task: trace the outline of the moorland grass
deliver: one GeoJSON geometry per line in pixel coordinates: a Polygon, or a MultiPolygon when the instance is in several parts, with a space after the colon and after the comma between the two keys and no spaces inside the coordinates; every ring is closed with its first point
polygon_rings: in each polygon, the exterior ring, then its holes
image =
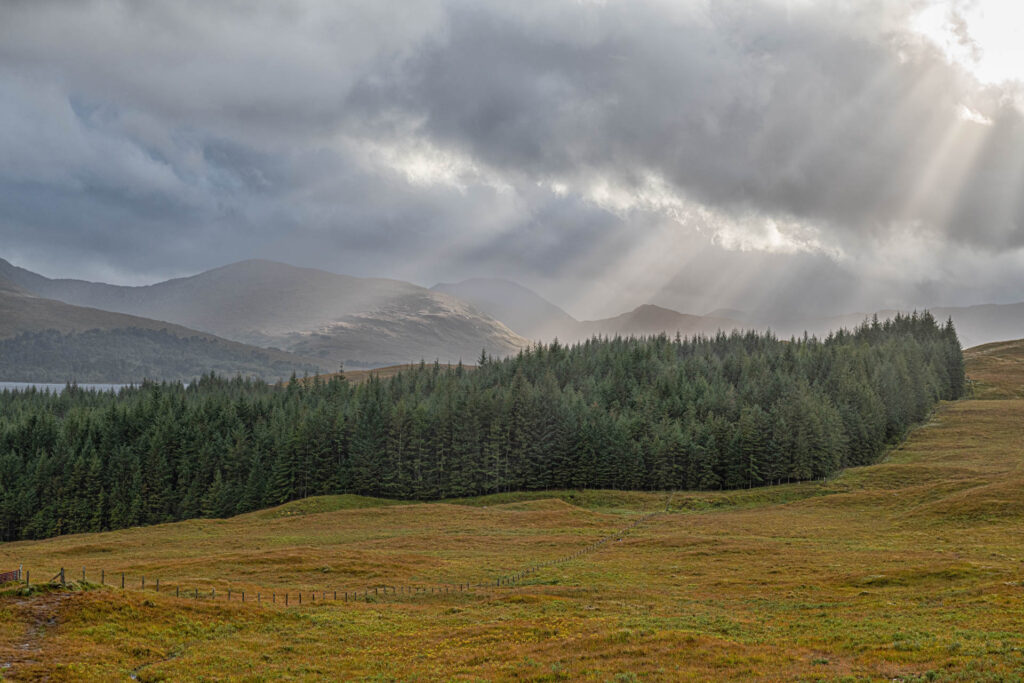
{"type": "Polygon", "coordinates": [[[1024,470],[1023,376],[1000,358],[1024,353],[1020,344],[968,355],[968,374],[978,380],[977,399],[945,404],[878,465],[851,469],[830,480],[728,492],[538,492],[409,505],[348,496],[312,499],[226,520],[204,520],[0,546],[0,570],[23,563],[46,579],[61,566],[95,573],[128,571],[130,591],[107,588],[0,597],[0,667],[7,679],[117,680],[133,674],[140,680],[232,679],[237,680],[715,680],[1018,680],[1024,673],[1024,640],[1019,627],[1024,588],[1024,470]],[[515,586],[479,588],[463,593],[373,596],[366,601],[282,606],[222,601],[224,591],[367,589],[388,585],[434,586],[459,582],[488,583],[497,576],[560,557],[657,510],[636,531],[577,560],[544,568],[515,586]],[[171,585],[217,588],[218,601],[173,598],[171,585]],[[138,590],[141,575],[164,580],[161,592],[138,590]]]}

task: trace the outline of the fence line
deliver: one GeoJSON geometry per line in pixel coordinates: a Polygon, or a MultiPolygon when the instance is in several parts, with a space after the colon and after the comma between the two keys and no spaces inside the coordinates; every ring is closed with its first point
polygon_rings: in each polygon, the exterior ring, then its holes
{"type": "MultiPolygon", "coordinates": [[[[530,565],[520,570],[500,575],[492,581],[474,583],[470,581],[422,585],[385,585],[357,590],[303,590],[278,592],[275,588],[269,591],[257,590],[253,600],[253,591],[240,591],[230,588],[220,590],[225,601],[247,603],[254,602],[258,605],[280,605],[284,606],[333,602],[333,603],[366,602],[391,596],[417,597],[431,595],[450,595],[471,593],[477,590],[516,586],[545,569],[577,560],[622,540],[644,522],[668,511],[668,500],[664,511],[649,512],[636,519],[632,523],[585,546],[562,556],[530,565]],[[303,603],[303,595],[308,595],[309,599],[303,603]]],[[[217,588],[213,585],[207,590],[175,584],[173,588],[175,598],[198,600],[203,599],[218,600],[217,588]]],[[[20,569],[0,575],[0,583],[16,581],[24,583],[27,588],[31,585],[29,571],[20,569]]],[[[133,591],[136,587],[128,582],[126,572],[120,572],[111,586],[133,591]]],[[[64,567],[48,583],[66,587],[68,580],[64,567]]],[[[136,581],[139,590],[146,591],[146,576],[141,574],[136,581]]],[[[150,590],[161,593],[161,579],[157,577],[150,590]]],[[[105,569],[100,569],[100,585],[107,585],[105,569]]],[[[87,585],[87,570],[82,566],[81,583],[87,585]]],[[[165,583],[163,595],[168,595],[172,587],[165,583]]]]}
{"type": "Polygon", "coordinates": [[[20,569],[6,572],[0,572],[0,584],[14,582],[20,582],[22,579],[22,568],[18,567],[20,569]]]}

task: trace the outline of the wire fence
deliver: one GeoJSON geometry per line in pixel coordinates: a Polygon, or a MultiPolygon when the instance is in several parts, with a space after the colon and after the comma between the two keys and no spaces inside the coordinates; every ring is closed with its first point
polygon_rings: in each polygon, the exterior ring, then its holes
{"type": "MultiPolygon", "coordinates": [[[[518,571],[502,574],[489,581],[465,581],[416,585],[380,585],[355,589],[304,589],[288,590],[270,589],[242,590],[212,586],[200,587],[177,582],[169,583],[159,577],[150,577],[148,583],[145,575],[130,575],[126,572],[109,573],[102,569],[89,571],[84,567],[74,573],[63,567],[45,584],[66,587],[80,577],[82,586],[98,585],[129,590],[151,591],[181,599],[253,603],[257,605],[277,605],[287,607],[312,604],[369,602],[384,599],[407,598],[427,596],[447,596],[479,592],[480,590],[518,586],[544,570],[578,560],[622,540],[650,518],[668,511],[668,500],[664,510],[645,514],[619,530],[562,556],[530,565],[518,571]]],[[[22,568],[0,574],[0,583],[23,583],[26,588],[31,586],[31,572],[22,568]]]]}

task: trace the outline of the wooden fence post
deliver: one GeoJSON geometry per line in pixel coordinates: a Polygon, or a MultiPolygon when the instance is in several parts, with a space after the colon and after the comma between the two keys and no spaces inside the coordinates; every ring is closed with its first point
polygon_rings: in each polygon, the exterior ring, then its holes
{"type": "Polygon", "coordinates": [[[102,570],[101,568],[101,585],[105,585],[105,570],[102,570]]]}
{"type": "Polygon", "coordinates": [[[125,586],[125,575],[123,571],[121,574],[121,589],[123,590],[125,586]]]}
{"type": "Polygon", "coordinates": [[[62,567],[60,571],[60,582],[62,587],[66,585],[64,568],[62,567]]]}
{"type": "Polygon", "coordinates": [[[178,598],[179,596],[180,587],[176,586],[175,589],[175,597],[178,598]]]}
{"type": "Polygon", "coordinates": [[[159,592],[160,590],[160,581],[158,577],[156,580],[156,584],[155,588],[156,592],[159,592]]]}
{"type": "Polygon", "coordinates": [[[227,592],[227,599],[230,603],[232,592],[230,588],[229,588],[227,592]]]}
{"type": "Polygon", "coordinates": [[[86,570],[84,566],[82,569],[82,583],[85,583],[86,579],[86,570]]]}
{"type": "Polygon", "coordinates": [[[284,598],[285,596],[285,606],[288,606],[288,594],[286,591],[284,598]]]}
{"type": "Polygon", "coordinates": [[[141,578],[141,589],[144,590],[145,590],[145,579],[144,574],[141,578]]]}

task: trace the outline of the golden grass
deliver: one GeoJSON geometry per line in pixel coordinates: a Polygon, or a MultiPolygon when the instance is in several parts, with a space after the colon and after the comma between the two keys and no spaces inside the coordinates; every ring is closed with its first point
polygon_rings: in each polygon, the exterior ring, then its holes
{"type": "MultiPolygon", "coordinates": [[[[366,601],[281,607],[222,601],[225,589],[253,591],[364,589],[389,585],[435,586],[469,581],[477,584],[584,547],[647,513],[665,509],[665,493],[567,491],[495,496],[442,503],[400,505],[346,496],[312,499],[228,520],[206,520],[0,546],[0,569],[23,562],[46,579],[60,567],[109,571],[129,571],[131,590],[104,589],[0,598],[0,667],[0,675],[16,680],[115,680],[133,673],[141,680],[694,680],[1018,680],[1024,673],[1024,635],[1019,631],[1024,588],[1024,470],[1024,399],[996,399],[943,404],[932,419],[878,465],[852,469],[829,481],[746,491],[674,494],[668,512],[651,517],[633,533],[577,560],[542,569],[516,586],[476,588],[467,593],[388,595],[366,601]],[[218,590],[218,601],[173,598],[166,587],[174,584],[218,590]],[[138,590],[138,577],[162,578],[162,593],[138,590]]],[[[1011,371],[983,375],[999,354],[969,354],[969,373],[989,383],[990,395],[1013,395],[1023,384],[1011,371]]]]}
{"type": "Polygon", "coordinates": [[[968,378],[974,382],[974,398],[1024,398],[1024,340],[996,342],[968,349],[964,353],[967,364],[968,378]]]}

